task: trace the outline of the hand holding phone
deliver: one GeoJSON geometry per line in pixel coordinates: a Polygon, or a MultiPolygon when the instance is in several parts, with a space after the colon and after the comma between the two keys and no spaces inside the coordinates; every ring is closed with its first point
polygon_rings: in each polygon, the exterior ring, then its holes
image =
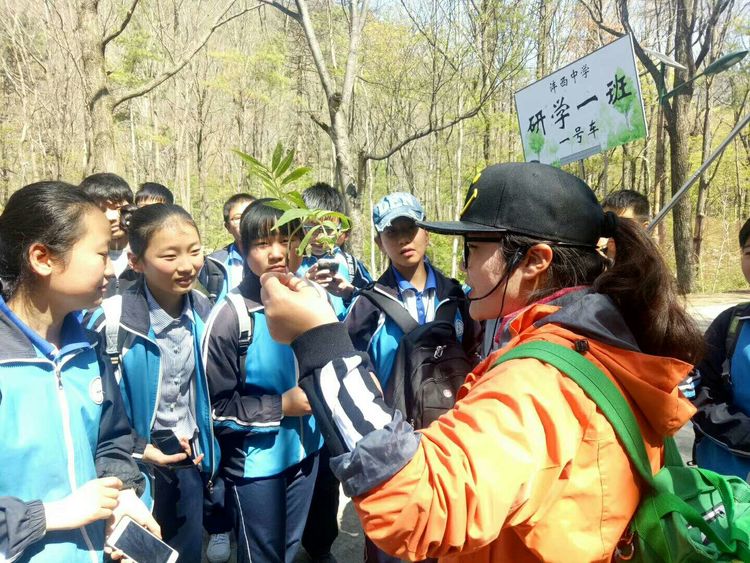
{"type": "Polygon", "coordinates": [[[168,465],[174,467],[188,467],[200,461],[200,459],[196,460],[190,455],[194,453],[187,440],[182,440],[176,436],[172,430],[168,429],[160,429],[152,431],[151,436],[151,442],[144,451],[144,460],[160,465],[168,465]]]}
{"type": "Polygon", "coordinates": [[[327,271],[329,276],[336,273],[338,270],[338,260],[331,258],[322,258],[317,261],[317,272],[327,271]]]}
{"type": "Polygon", "coordinates": [[[106,545],[120,552],[126,557],[136,563],[176,563],[179,553],[157,537],[125,515],[118,523],[114,530],[106,539],[106,545]]]}

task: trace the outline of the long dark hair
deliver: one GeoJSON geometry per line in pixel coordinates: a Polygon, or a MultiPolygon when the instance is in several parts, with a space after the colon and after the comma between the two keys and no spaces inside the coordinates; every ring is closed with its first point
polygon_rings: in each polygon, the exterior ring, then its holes
{"type": "MultiPolygon", "coordinates": [[[[533,302],[566,288],[589,284],[595,291],[607,295],[614,301],[642,351],[649,354],[672,357],[694,364],[701,358],[704,346],[702,335],[684,307],[673,277],[659,249],[643,228],[633,220],[617,218],[614,237],[617,253],[614,263],[599,254],[595,248],[552,245],[553,255],[544,287],[530,296],[529,302],[533,302]]],[[[508,234],[502,237],[500,245],[505,264],[511,262],[518,252],[524,253],[534,245],[544,241],[520,235],[508,234]]]]}
{"type": "Polygon", "coordinates": [[[33,274],[29,260],[29,250],[32,244],[42,244],[54,255],[61,258],[65,262],[68,252],[83,235],[83,218],[86,212],[94,212],[101,213],[96,203],[80,189],[68,183],[56,181],[44,181],[27,185],[12,194],[0,216],[0,277],[3,298],[10,299],[20,289],[33,281],[33,274]]]}

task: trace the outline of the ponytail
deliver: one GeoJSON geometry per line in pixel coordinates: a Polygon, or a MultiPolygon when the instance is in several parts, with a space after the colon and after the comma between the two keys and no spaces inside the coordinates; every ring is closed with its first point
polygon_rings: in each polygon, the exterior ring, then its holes
{"type": "Polygon", "coordinates": [[[616,259],[613,265],[594,280],[593,290],[609,296],[616,304],[642,351],[649,354],[672,357],[694,364],[702,357],[704,345],[702,336],[696,324],[685,310],[674,279],[659,249],[643,228],[632,220],[618,218],[614,230],[614,239],[616,247],[616,259]]]}

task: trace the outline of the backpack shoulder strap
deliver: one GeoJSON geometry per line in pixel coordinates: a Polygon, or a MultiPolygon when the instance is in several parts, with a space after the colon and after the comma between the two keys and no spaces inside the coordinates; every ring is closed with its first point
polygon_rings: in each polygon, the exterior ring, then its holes
{"type": "Polygon", "coordinates": [[[745,302],[735,306],[728,328],[725,341],[726,360],[731,361],[732,356],[733,356],[742,327],[750,315],[750,302],[745,302]]]}
{"type": "MultiPolygon", "coordinates": [[[[443,304],[437,308],[435,315],[435,320],[444,320],[453,323],[455,316],[461,305],[461,302],[465,299],[465,295],[457,281],[452,286],[443,304]]],[[[466,324],[465,319],[464,322],[466,324]]]]}
{"type": "Polygon", "coordinates": [[[395,322],[404,333],[407,334],[418,327],[419,323],[413,319],[406,309],[393,299],[379,292],[374,289],[365,289],[360,291],[359,295],[366,298],[395,322]]]}
{"type": "Polygon", "coordinates": [[[121,378],[121,371],[119,365],[121,362],[121,353],[127,334],[120,326],[120,322],[123,300],[122,295],[116,295],[109,298],[102,303],[102,307],[105,321],[103,330],[105,334],[105,353],[113,367],[116,379],[119,382],[121,378]]]}
{"type": "MultiPolygon", "coordinates": [[[[645,482],[654,489],[655,483],[640,429],[631,408],[617,387],[602,371],[578,352],[560,345],[544,341],[532,341],[518,346],[505,353],[494,363],[493,367],[511,359],[526,358],[536,358],[558,369],[580,386],[591,400],[596,404],[613,427],[632,463],[645,482]]],[[[675,451],[668,447],[664,452],[671,458],[675,451]]],[[[672,463],[678,460],[669,459],[672,463]]]]}
{"type": "Polygon", "coordinates": [[[242,382],[245,382],[246,370],[245,362],[247,353],[253,337],[254,319],[253,315],[248,308],[243,297],[236,288],[227,293],[227,299],[237,313],[239,328],[239,364],[242,382]]]}

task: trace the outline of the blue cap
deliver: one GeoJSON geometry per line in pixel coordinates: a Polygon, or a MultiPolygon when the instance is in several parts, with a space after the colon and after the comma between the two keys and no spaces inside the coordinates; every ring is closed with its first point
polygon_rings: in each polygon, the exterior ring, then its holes
{"type": "Polygon", "coordinates": [[[416,197],[410,193],[402,192],[398,192],[389,194],[380,199],[373,209],[373,221],[377,231],[381,232],[391,225],[393,220],[400,217],[406,217],[418,221],[424,220],[424,211],[422,206],[416,197]]]}

